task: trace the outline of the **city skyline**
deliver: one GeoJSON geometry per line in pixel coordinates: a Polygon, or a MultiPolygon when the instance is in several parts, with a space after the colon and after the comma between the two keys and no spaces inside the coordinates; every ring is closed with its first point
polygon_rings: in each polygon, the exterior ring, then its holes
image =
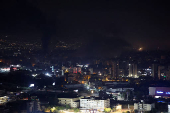
{"type": "Polygon", "coordinates": [[[170,26],[169,4],[164,1],[158,1],[114,0],[98,0],[92,1],[84,0],[1,0],[0,3],[0,92],[0,113],[91,113],[143,113],[170,112],[170,47],[169,43],[170,39],[169,24],[170,26]]]}

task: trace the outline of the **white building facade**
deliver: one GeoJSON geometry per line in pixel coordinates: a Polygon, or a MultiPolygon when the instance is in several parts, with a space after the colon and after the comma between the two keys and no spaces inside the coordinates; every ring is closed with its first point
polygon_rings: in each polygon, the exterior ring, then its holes
{"type": "Polygon", "coordinates": [[[107,91],[105,92],[122,92],[128,90],[134,91],[134,88],[110,88],[105,90],[107,91]]]}
{"type": "Polygon", "coordinates": [[[61,105],[70,105],[71,108],[75,108],[79,107],[79,102],[80,98],[58,98],[60,106],[61,105]]]}
{"type": "Polygon", "coordinates": [[[3,104],[4,104],[9,101],[9,97],[7,96],[0,96],[0,105],[3,104]]]}
{"type": "Polygon", "coordinates": [[[83,98],[81,99],[80,100],[80,108],[83,109],[96,109],[102,111],[104,111],[105,108],[109,108],[110,106],[110,99],[101,99],[97,98],[99,99],[95,98],[83,98]]]}
{"type": "Polygon", "coordinates": [[[153,107],[154,108],[155,108],[155,104],[147,104],[143,103],[145,104],[141,103],[134,103],[134,110],[143,111],[151,111],[153,107]]]}

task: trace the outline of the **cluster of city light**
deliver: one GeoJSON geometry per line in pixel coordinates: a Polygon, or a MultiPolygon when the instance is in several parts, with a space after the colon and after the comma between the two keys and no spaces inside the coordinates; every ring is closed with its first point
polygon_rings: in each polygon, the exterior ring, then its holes
{"type": "Polygon", "coordinates": [[[161,91],[157,91],[157,93],[162,93],[160,94],[164,93],[161,91]]]}
{"type": "Polygon", "coordinates": [[[30,84],[29,88],[30,87],[34,87],[34,84],[30,84]]]}
{"type": "Polygon", "coordinates": [[[90,64],[86,64],[85,66],[84,64],[84,67],[88,67],[89,65],[90,64]]]}
{"type": "Polygon", "coordinates": [[[47,73],[45,75],[49,77],[51,77],[51,74],[47,73]]]}
{"type": "Polygon", "coordinates": [[[0,72],[10,72],[10,68],[0,68],[0,72]]]}
{"type": "Polygon", "coordinates": [[[99,70],[98,75],[102,75],[102,74],[99,70]]]}
{"type": "Polygon", "coordinates": [[[3,104],[7,102],[8,101],[10,101],[8,99],[10,98],[7,96],[3,96],[1,97],[0,95],[0,104],[3,104]]]}
{"type": "Polygon", "coordinates": [[[81,65],[77,64],[78,67],[83,67],[83,65],[81,65]]]}
{"type": "MultiPolygon", "coordinates": [[[[155,93],[158,93],[163,94],[164,92],[162,91],[158,91],[155,93]]],[[[164,93],[166,94],[170,94],[170,92],[166,92],[164,93]]]]}
{"type": "Polygon", "coordinates": [[[170,92],[166,92],[166,94],[170,94],[170,92]]]}
{"type": "Polygon", "coordinates": [[[18,64],[16,65],[10,65],[10,67],[20,67],[22,66],[18,64]]]}
{"type": "Polygon", "coordinates": [[[36,77],[38,75],[36,74],[32,74],[33,77],[36,77]]]}

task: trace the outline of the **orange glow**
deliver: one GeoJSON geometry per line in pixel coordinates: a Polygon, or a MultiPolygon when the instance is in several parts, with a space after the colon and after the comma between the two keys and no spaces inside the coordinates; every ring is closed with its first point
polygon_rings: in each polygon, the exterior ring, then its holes
{"type": "Polygon", "coordinates": [[[98,87],[98,89],[102,89],[102,87],[98,87]]]}
{"type": "Polygon", "coordinates": [[[88,78],[88,80],[92,77],[89,75],[88,78]]]}
{"type": "Polygon", "coordinates": [[[82,84],[84,84],[84,81],[82,81],[82,84]]]}
{"type": "Polygon", "coordinates": [[[141,47],[137,50],[142,51],[144,49],[141,47]]]}

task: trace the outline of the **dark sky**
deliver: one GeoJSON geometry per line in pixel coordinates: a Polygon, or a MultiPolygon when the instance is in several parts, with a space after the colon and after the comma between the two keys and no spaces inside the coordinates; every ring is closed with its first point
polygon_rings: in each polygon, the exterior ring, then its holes
{"type": "MultiPolygon", "coordinates": [[[[143,47],[146,49],[154,49],[158,47],[165,49],[170,49],[170,37],[169,39],[170,33],[170,25],[169,4],[164,1],[158,1],[145,0],[133,0],[92,0],[90,1],[86,0],[1,0],[0,7],[0,35],[11,35],[11,37],[15,37],[26,38],[32,40],[38,38],[42,38],[43,42],[48,42],[49,39],[54,40],[75,41],[77,40],[84,43],[95,42],[103,42],[111,44],[117,46],[132,46],[143,47]]],[[[99,45],[99,43],[95,45],[99,45]]]]}

